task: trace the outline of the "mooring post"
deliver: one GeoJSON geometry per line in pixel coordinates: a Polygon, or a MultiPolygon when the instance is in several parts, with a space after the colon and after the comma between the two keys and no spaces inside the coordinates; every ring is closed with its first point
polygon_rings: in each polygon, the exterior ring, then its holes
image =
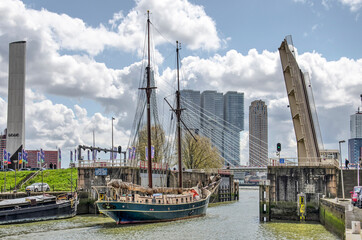
{"type": "Polygon", "coordinates": [[[259,185],[259,210],[260,222],[266,222],[270,221],[270,196],[269,198],[270,181],[268,180],[264,181],[259,185]]]}
{"type": "Polygon", "coordinates": [[[307,210],[306,205],[306,198],[305,193],[299,193],[297,198],[298,199],[297,201],[298,215],[300,219],[300,221],[305,221],[307,213],[306,208],[307,210]]]}

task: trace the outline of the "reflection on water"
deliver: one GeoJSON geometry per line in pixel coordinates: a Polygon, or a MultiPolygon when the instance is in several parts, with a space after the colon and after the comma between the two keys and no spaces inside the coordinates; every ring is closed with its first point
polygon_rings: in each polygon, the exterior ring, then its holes
{"type": "Polygon", "coordinates": [[[35,239],[39,240],[46,239],[89,239],[163,239],[262,239],[289,239],[339,239],[336,236],[328,232],[322,225],[318,224],[284,223],[259,223],[258,216],[258,190],[240,190],[240,200],[239,202],[211,207],[207,210],[207,215],[204,217],[165,223],[146,224],[138,225],[116,225],[114,221],[105,217],[92,215],[80,216],[70,219],[0,226],[0,239],[35,239]]]}

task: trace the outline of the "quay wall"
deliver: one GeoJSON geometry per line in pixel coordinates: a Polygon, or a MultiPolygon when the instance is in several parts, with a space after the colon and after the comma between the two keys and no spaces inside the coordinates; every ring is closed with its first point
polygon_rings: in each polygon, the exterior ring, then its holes
{"type": "MultiPolygon", "coordinates": [[[[271,221],[275,220],[294,221],[319,221],[326,229],[335,234],[342,239],[347,239],[351,231],[353,221],[358,221],[362,222],[362,210],[352,206],[349,201],[350,197],[350,192],[357,183],[357,169],[343,170],[343,175],[344,191],[346,200],[341,200],[343,196],[342,191],[342,187],[341,170],[334,166],[274,166],[268,168],[268,172],[267,181],[263,182],[259,189],[260,193],[260,221],[271,221]]],[[[362,172],[359,173],[362,177],[362,172]]]]}
{"type": "Polygon", "coordinates": [[[338,169],[333,166],[269,166],[267,178],[268,180],[268,187],[269,201],[268,205],[269,209],[267,210],[270,214],[270,220],[300,220],[300,209],[298,209],[298,197],[301,193],[305,198],[305,210],[302,211],[305,215],[305,221],[319,221],[319,200],[324,196],[332,198],[337,197],[338,187],[337,181],[338,177],[338,169]]]}
{"type": "Polygon", "coordinates": [[[346,230],[345,221],[345,211],[345,206],[342,205],[326,199],[320,199],[319,218],[320,221],[322,225],[324,225],[327,230],[334,233],[342,239],[345,239],[345,228],[346,230]]]}

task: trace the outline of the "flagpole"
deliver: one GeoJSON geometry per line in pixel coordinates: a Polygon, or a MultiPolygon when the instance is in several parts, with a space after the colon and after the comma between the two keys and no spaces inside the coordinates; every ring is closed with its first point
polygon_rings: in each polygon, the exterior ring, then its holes
{"type": "Polygon", "coordinates": [[[16,175],[17,169],[16,168],[17,160],[14,165],[15,167],[15,180],[14,191],[16,194],[16,175]]]}
{"type": "Polygon", "coordinates": [[[5,149],[3,151],[3,156],[4,154],[3,159],[3,166],[5,174],[4,179],[4,192],[6,192],[6,176],[5,161],[5,157],[6,159],[6,164],[7,162],[7,153],[5,149]]]}
{"type": "Polygon", "coordinates": [[[4,192],[6,192],[6,172],[5,170],[5,174],[4,185],[4,192]]]}

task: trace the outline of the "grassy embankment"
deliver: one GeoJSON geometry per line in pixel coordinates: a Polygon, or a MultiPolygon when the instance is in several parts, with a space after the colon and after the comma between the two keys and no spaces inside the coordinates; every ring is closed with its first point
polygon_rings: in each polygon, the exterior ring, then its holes
{"type": "MultiPolygon", "coordinates": [[[[43,173],[39,172],[36,176],[25,183],[18,191],[19,192],[25,191],[25,188],[33,183],[42,182],[42,173],[44,178],[43,182],[49,184],[51,191],[71,191],[71,172],[72,170],[73,186],[73,190],[75,189],[78,176],[76,167],[72,169],[67,169],[44,170],[43,173]]],[[[1,192],[4,192],[4,187],[5,173],[6,175],[6,192],[12,191],[14,189],[15,181],[15,172],[0,172],[0,188],[1,192]]],[[[27,176],[36,171],[21,171],[16,173],[16,178],[17,184],[27,176]]]]}

